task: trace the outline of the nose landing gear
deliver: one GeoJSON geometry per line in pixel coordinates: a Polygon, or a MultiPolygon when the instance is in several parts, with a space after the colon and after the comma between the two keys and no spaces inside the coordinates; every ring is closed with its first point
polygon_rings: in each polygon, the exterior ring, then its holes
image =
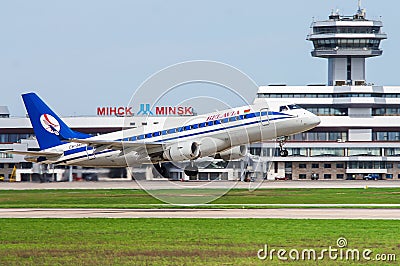
{"type": "Polygon", "coordinates": [[[281,149],[280,152],[280,156],[283,157],[287,157],[288,155],[288,151],[285,149],[281,149]]]}
{"type": "Polygon", "coordinates": [[[277,140],[279,144],[280,149],[279,153],[281,157],[287,157],[288,155],[288,151],[284,148],[284,144],[285,146],[287,139],[288,141],[288,137],[284,136],[283,137],[279,137],[277,140]]]}

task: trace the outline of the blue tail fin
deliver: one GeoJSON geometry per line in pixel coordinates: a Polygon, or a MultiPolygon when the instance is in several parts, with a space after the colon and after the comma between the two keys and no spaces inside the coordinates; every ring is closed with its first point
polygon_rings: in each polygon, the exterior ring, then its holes
{"type": "Polygon", "coordinates": [[[41,150],[49,148],[63,144],[62,139],[76,138],[86,138],[90,137],[90,135],[74,131],[69,128],[35,93],[28,93],[22,95],[23,100],[31,122],[32,126],[39,144],[41,150]]]}

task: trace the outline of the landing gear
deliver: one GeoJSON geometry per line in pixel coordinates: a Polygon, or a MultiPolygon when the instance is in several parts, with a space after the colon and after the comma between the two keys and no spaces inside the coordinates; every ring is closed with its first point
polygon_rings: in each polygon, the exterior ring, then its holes
{"type": "Polygon", "coordinates": [[[156,163],[158,164],[154,164],[154,166],[155,172],[152,174],[155,174],[155,176],[159,175],[164,178],[169,178],[169,172],[165,166],[165,163],[156,163]]]}
{"type": "Polygon", "coordinates": [[[197,176],[198,174],[198,167],[194,165],[194,162],[192,161],[191,160],[190,165],[189,165],[185,167],[184,172],[187,176],[191,177],[192,176],[197,176]]]}
{"type": "Polygon", "coordinates": [[[287,157],[288,155],[288,151],[285,149],[281,149],[280,152],[280,156],[283,157],[287,157]]]}
{"type": "Polygon", "coordinates": [[[288,138],[289,137],[284,136],[283,137],[279,137],[277,140],[279,144],[280,149],[279,153],[281,157],[287,157],[288,155],[288,151],[284,148],[284,144],[285,145],[288,138]]]}

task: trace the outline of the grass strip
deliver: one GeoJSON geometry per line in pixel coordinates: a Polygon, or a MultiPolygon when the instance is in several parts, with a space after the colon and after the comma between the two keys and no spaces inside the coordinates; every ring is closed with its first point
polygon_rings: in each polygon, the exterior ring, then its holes
{"type": "MultiPolygon", "coordinates": [[[[330,246],[337,248],[336,240],[340,237],[345,237],[348,243],[346,248],[363,250],[367,248],[373,250],[372,257],[379,253],[395,254],[396,258],[400,258],[400,240],[399,221],[368,220],[295,220],[273,219],[0,219],[0,265],[246,265],[285,264],[275,256],[273,260],[262,261],[257,258],[257,251],[267,244],[270,248],[291,250],[314,249],[318,252],[330,246]]],[[[322,260],[317,260],[317,265],[358,265],[372,263],[364,260],[357,261],[331,260],[327,256],[322,260]]],[[[301,260],[293,262],[298,265],[316,265],[315,260],[301,260]]],[[[370,265],[394,265],[395,263],[387,264],[375,261],[370,265]]]]}
{"type": "MultiPolygon", "coordinates": [[[[213,201],[212,204],[218,204],[218,208],[239,208],[243,206],[250,208],[254,207],[259,208],[279,208],[278,204],[400,204],[400,188],[385,188],[351,189],[347,188],[339,189],[300,189],[260,189],[251,192],[245,189],[234,189],[213,201]],[[261,204],[258,206],[246,206],[246,204],[261,204]]],[[[0,190],[0,208],[159,208],[161,203],[163,207],[175,207],[166,204],[142,190],[117,189],[77,190],[0,190]]],[[[191,197],[196,199],[212,195],[217,195],[223,192],[216,189],[182,189],[180,190],[166,190],[152,191],[152,194],[164,198],[191,197]]],[[[198,206],[203,208],[216,207],[211,205],[198,206]]],[[[382,208],[398,208],[388,206],[382,208]]]]}

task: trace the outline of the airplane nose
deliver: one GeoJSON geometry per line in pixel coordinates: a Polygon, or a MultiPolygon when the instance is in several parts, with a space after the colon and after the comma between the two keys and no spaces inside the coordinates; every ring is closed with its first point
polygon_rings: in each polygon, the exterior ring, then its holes
{"type": "Polygon", "coordinates": [[[304,120],[304,121],[306,125],[308,125],[314,127],[318,126],[321,122],[320,118],[317,116],[313,114],[309,116],[304,120]]]}

